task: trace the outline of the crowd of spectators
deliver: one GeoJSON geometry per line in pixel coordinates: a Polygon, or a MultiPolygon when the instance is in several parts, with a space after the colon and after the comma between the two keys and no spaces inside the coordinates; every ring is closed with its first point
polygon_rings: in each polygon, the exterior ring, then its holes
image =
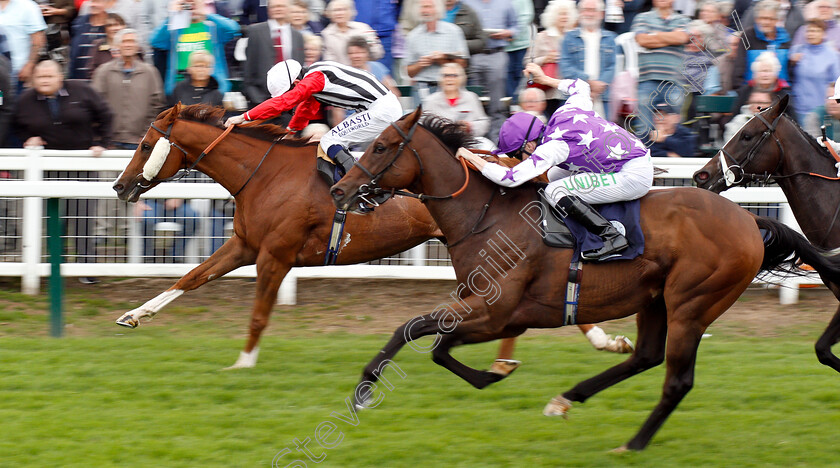
{"type": "MultiPolygon", "coordinates": [[[[527,87],[522,64],[532,61],[556,78],[578,78],[588,81],[598,111],[629,127],[668,157],[700,154],[685,125],[697,95],[731,95],[732,109],[713,118],[723,136],[761,105],[768,105],[786,93],[792,97],[788,113],[813,133],[821,120],[840,115],[837,107],[824,99],[840,72],[840,27],[836,0],[473,0],[0,0],[0,136],[6,146],[39,145],[54,149],[135,148],[155,114],[176,102],[222,104],[233,112],[267,99],[266,71],[278,61],[292,58],[307,66],[319,60],[333,60],[371,72],[398,95],[400,86],[410,86],[414,102],[459,122],[469,133],[495,143],[500,125],[511,112],[530,112],[544,119],[566,98],[556,90],[527,87]],[[617,60],[622,53],[637,57],[637,73],[625,73],[617,60]]],[[[346,114],[326,109],[318,124],[334,124],[346,114]]]]}
{"type": "MultiPolygon", "coordinates": [[[[736,98],[730,113],[716,118],[721,127],[734,118],[755,90],[776,96],[790,92],[793,104],[788,112],[802,124],[825,112],[824,92],[840,72],[840,26],[837,22],[837,0],[735,0],[297,0],[58,0],[0,0],[0,50],[9,62],[0,61],[0,78],[9,75],[9,89],[4,91],[1,117],[15,115],[16,96],[30,86],[33,66],[44,59],[56,62],[68,80],[91,84],[106,106],[120,101],[119,93],[133,92],[150,97],[137,122],[177,101],[218,103],[218,96],[240,92],[246,99],[224,98],[227,107],[253,106],[268,97],[265,73],[277,61],[292,58],[306,65],[319,60],[333,60],[371,71],[397,93],[398,85],[411,86],[415,102],[441,102],[440,88],[446,83],[442,66],[459,65],[466,77],[459,93],[478,93],[489,124],[478,136],[494,140],[499,127],[510,112],[525,108],[518,98],[527,85],[520,72],[524,63],[533,60],[550,76],[588,80],[598,110],[619,120],[631,110],[636,115],[631,126],[641,137],[656,128],[657,105],[668,104],[684,121],[691,113],[689,96],[730,95],[736,98]],[[627,53],[637,55],[637,74],[617,74],[617,56],[627,53]],[[123,57],[116,39],[125,28],[134,31],[128,35],[133,57],[123,57]],[[162,96],[148,90],[156,71],[163,86],[162,96]],[[209,75],[193,86],[195,71],[210,65],[209,75]],[[624,50],[628,44],[628,31],[635,51],[624,50]],[[191,54],[201,52],[191,67],[191,54]],[[621,91],[632,85],[632,95],[621,91]]],[[[113,112],[118,121],[109,127],[115,134],[105,136],[111,147],[130,148],[139,137],[134,129],[126,134],[125,111],[113,112]]],[[[8,145],[23,144],[17,121],[0,117],[0,134],[8,145]]],[[[565,98],[555,89],[546,89],[543,116],[549,115],[565,98]]],[[[331,124],[343,114],[327,110],[321,123],[331,124]]]]}

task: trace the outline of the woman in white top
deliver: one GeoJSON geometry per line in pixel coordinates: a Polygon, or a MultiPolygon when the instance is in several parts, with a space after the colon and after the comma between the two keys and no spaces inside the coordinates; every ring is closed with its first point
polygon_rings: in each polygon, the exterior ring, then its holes
{"type": "Polygon", "coordinates": [[[485,137],[489,129],[490,122],[477,95],[465,89],[466,74],[461,66],[455,63],[447,63],[441,67],[439,84],[440,90],[428,96],[423,102],[424,111],[439,115],[462,125],[468,133],[475,137],[485,137]]]}
{"type": "Polygon", "coordinates": [[[384,50],[374,30],[368,24],[352,21],[356,15],[354,0],[332,0],[327,6],[325,14],[332,22],[320,33],[324,43],[324,60],[338,62],[346,65],[350,64],[347,52],[347,43],[352,36],[363,36],[371,46],[371,60],[380,60],[384,55],[384,50]]]}

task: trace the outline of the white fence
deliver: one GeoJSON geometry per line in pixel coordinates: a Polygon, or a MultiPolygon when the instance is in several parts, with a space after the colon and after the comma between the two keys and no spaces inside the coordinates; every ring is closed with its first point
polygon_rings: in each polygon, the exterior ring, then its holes
{"type": "MultiPolygon", "coordinates": [[[[0,179],[0,199],[23,199],[23,209],[19,220],[22,227],[20,257],[10,256],[14,261],[0,261],[0,276],[21,276],[23,293],[37,294],[41,278],[49,275],[49,266],[44,255],[44,229],[43,198],[117,200],[111,187],[112,180],[96,182],[62,181],[43,181],[45,171],[98,171],[115,174],[121,172],[131,157],[131,151],[107,151],[100,158],[91,158],[89,151],[69,151],[0,149],[0,171],[19,171],[24,175],[18,180],[0,179]]],[[[399,263],[299,268],[292,269],[281,286],[278,303],[295,304],[297,278],[350,278],[455,279],[454,271],[440,243],[431,241],[385,263],[399,263]]],[[[199,261],[209,255],[208,248],[200,249],[195,241],[186,252],[187,263],[144,263],[140,255],[143,236],[138,232],[136,216],[127,214],[124,253],[121,258],[97,258],[95,263],[63,263],[60,274],[69,277],[99,276],[158,277],[180,277],[196,266],[199,261]]],[[[143,196],[147,198],[203,200],[224,200],[229,198],[228,192],[216,183],[194,184],[169,183],[160,185],[143,196]]],[[[778,204],[782,221],[798,228],[779,187],[763,188],[736,188],[723,193],[727,198],[742,204],[778,204]]],[[[674,180],[679,185],[690,185],[691,175],[707,160],[703,159],[655,158],[655,164],[669,171],[657,178],[674,180]]],[[[820,284],[817,278],[785,278],[779,297],[784,304],[797,301],[799,284],[820,284]]],[[[255,277],[255,266],[240,268],[226,275],[234,277],[255,277]]],[[[130,213],[124,202],[117,202],[125,213],[130,213]]]]}

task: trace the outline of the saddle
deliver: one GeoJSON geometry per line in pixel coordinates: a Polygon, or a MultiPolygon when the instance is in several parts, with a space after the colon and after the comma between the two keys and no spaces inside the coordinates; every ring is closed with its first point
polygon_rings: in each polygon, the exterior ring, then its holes
{"type": "Polygon", "coordinates": [[[540,221],[543,232],[543,239],[545,244],[551,247],[564,248],[574,248],[576,241],[569,228],[567,227],[552,201],[547,199],[543,190],[539,192],[540,197],[539,201],[541,205],[543,215],[540,221]]]}

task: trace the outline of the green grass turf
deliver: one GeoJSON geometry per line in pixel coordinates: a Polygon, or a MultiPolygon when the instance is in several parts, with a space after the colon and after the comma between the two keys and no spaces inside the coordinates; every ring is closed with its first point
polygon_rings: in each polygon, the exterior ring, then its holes
{"type": "MultiPolygon", "coordinates": [[[[704,340],[700,349],[695,386],[643,453],[609,454],[633,436],[659,398],[665,368],[661,366],[622,383],[573,408],[569,420],[541,416],[542,407],[552,396],[622,360],[621,356],[595,352],[579,338],[524,337],[516,352],[525,365],[507,379],[480,392],[408,347],[396,359],[407,378],[387,370],[394,390],[380,387],[384,399],[378,408],[359,413],[356,427],[330,415],[334,412],[349,415],[344,399],[351,394],[362,367],[384,343],[387,337],[334,334],[265,339],[257,369],[222,372],[242,341],[205,335],[134,332],[123,336],[68,338],[0,338],[0,466],[125,467],[239,467],[270,466],[276,453],[287,447],[294,452],[280,459],[281,467],[299,458],[316,467],[295,450],[295,439],[313,438],[318,425],[327,420],[339,429],[327,438],[338,446],[325,450],[312,439],[308,444],[314,456],[326,456],[318,466],[342,467],[639,466],[837,466],[840,429],[839,375],[815,361],[810,338],[790,337],[754,339],[720,335],[704,340]]],[[[496,343],[460,348],[455,355],[475,367],[487,367],[495,354],[496,343]]]]}

